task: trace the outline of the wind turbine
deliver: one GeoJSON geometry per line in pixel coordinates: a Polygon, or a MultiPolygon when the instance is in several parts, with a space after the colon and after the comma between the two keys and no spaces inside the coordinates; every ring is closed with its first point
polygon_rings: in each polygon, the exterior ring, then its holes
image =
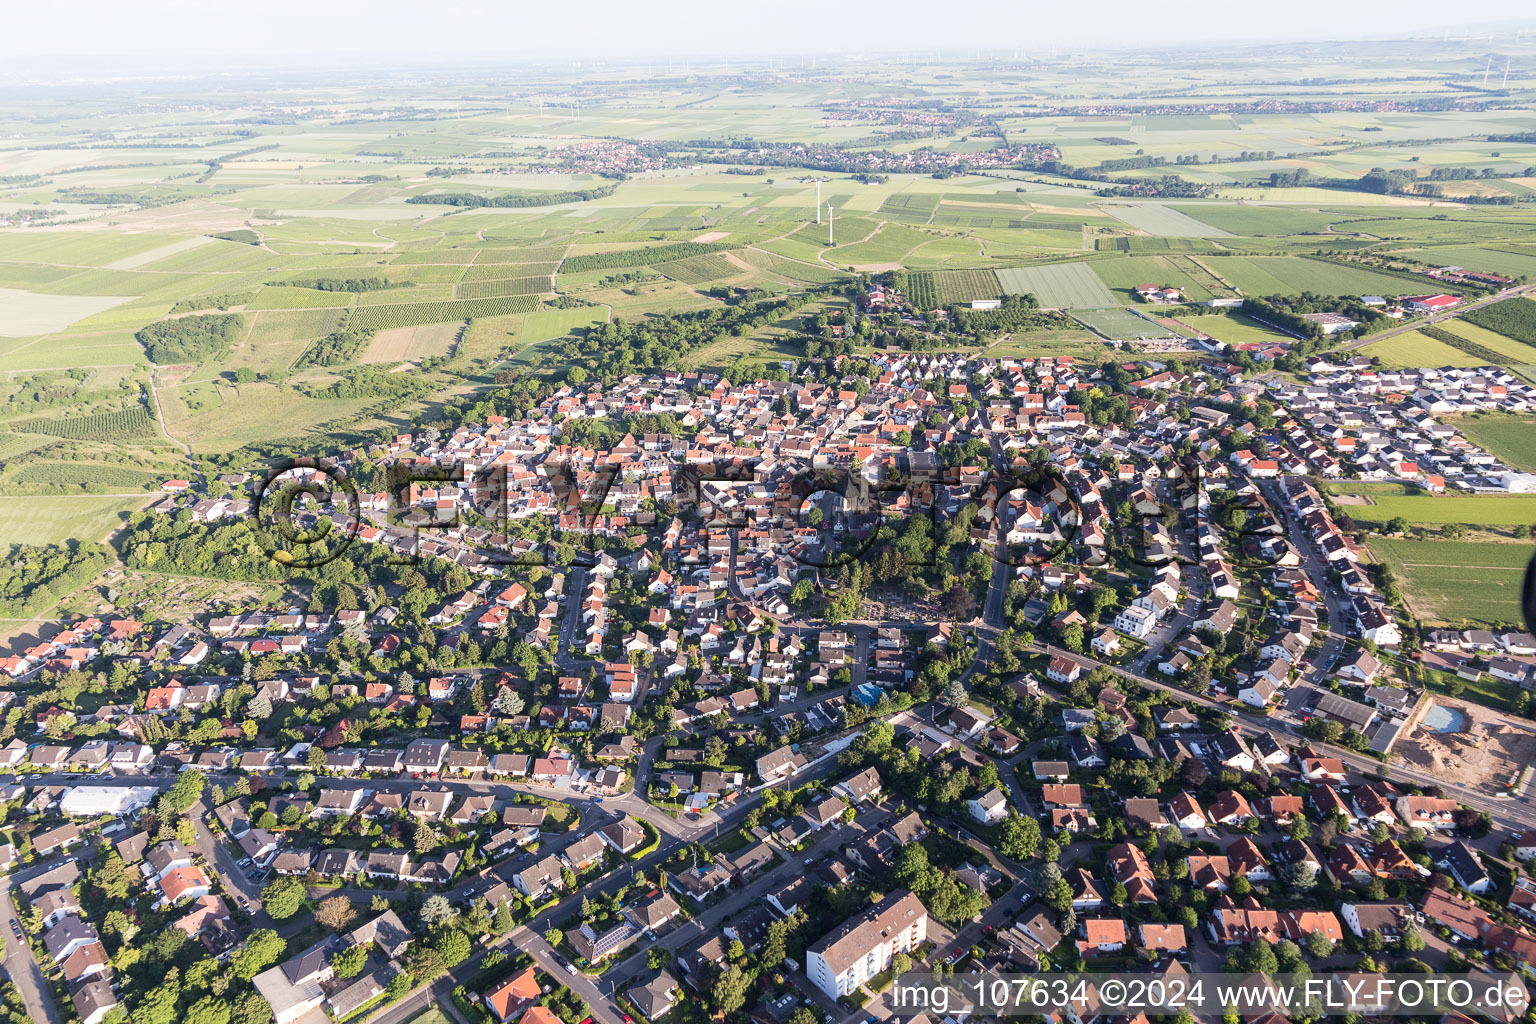
{"type": "Polygon", "coordinates": [[[1491,54],[1488,58],[1482,83],[1482,87],[1486,89],[1488,76],[1491,69],[1491,54]]]}
{"type": "Polygon", "coordinates": [[[817,194],[816,203],[816,208],[817,224],[821,224],[821,179],[817,177],[816,184],[816,190],[817,194]]]}
{"type": "Polygon", "coordinates": [[[1501,88],[1507,88],[1508,77],[1510,69],[1511,59],[1507,58],[1506,63],[1506,67],[1503,75],[1503,79],[1501,84],[1501,88]]]}
{"type": "Polygon", "coordinates": [[[835,218],[833,205],[829,203],[827,206],[829,233],[829,247],[834,245],[835,218]]]}

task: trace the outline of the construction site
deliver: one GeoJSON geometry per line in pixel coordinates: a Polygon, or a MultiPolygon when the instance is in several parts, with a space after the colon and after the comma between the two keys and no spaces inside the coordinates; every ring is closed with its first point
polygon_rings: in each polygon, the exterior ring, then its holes
{"type": "Polygon", "coordinates": [[[1512,793],[1536,754],[1536,725],[1476,704],[1436,694],[1424,700],[1392,750],[1405,766],[1466,787],[1493,794],[1512,793]]]}

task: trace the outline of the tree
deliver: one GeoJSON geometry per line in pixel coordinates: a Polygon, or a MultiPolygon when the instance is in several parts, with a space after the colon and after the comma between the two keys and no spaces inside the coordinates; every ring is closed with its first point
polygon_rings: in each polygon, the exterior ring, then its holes
{"type": "Polygon", "coordinates": [[[306,890],[302,881],[293,877],[282,877],[271,882],[262,890],[261,902],[268,915],[275,920],[284,920],[295,915],[302,909],[306,895],[306,890]]]}
{"type": "Polygon", "coordinates": [[[352,978],[358,975],[366,964],[368,957],[368,948],[363,945],[354,945],[331,956],[330,963],[337,976],[344,979],[352,978]]]}
{"type": "Polygon", "coordinates": [[[344,896],[338,895],[327,898],[320,903],[315,916],[318,923],[337,932],[345,931],[357,915],[349,899],[344,896]]]}
{"type": "Polygon", "coordinates": [[[1411,953],[1422,951],[1425,947],[1425,942],[1422,935],[1414,924],[1410,923],[1401,931],[1400,944],[1403,951],[1411,953]]]}
{"type": "Polygon", "coordinates": [[[961,683],[957,680],[948,685],[939,697],[939,702],[953,709],[958,709],[967,706],[970,699],[969,694],[961,683]]]}
{"type": "Polygon", "coordinates": [[[504,900],[498,903],[494,917],[494,928],[497,933],[504,935],[512,930],[514,923],[507,902],[504,900]]]}
{"type": "Polygon", "coordinates": [[[1492,827],[1492,819],[1488,813],[1470,808],[1461,808],[1453,812],[1453,821],[1458,832],[1472,839],[1480,839],[1487,835],[1492,827]]]}
{"type": "Polygon", "coordinates": [[[283,958],[288,943],[272,929],[257,929],[247,938],[245,946],[231,961],[231,966],[236,977],[248,982],[257,974],[283,958]]]}
{"type": "Polygon", "coordinates": [[[121,903],[126,900],[132,886],[132,880],[121,857],[114,852],[108,854],[101,863],[91,874],[91,881],[111,903],[121,903]]]}
{"type": "Polygon", "coordinates": [[[1316,870],[1310,863],[1299,861],[1281,867],[1278,874],[1279,880],[1288,888],[1298,892],[1305,892],[1316,886],[1316,870]]]}
{"type": "Polygon", "coordinates": [[[1045,903],[1060,914],[1064,914],[1071,908],[1073,895],[1071,887],[1064,879],[1059,879],[1048,888],[1042,897],[1045,903]]]}
{"type": "Polygon", "coordinates": [[[173,1024],[177,1016],[177,986],[162,984],[147,991],[133,1010],[133,1018],[136,1023],[151,1024],[173,1024]]]}
{"type": "Polygon", "coordinates": [[[451,969],[468,958],[472,950],[468,936],[456,929],[444,929],[435,943],[434,948],[446,967],[451,969]]]}
{"type": "Polygon", "coordinates": [[[201,772],[193,771],[186,771],[180,773],[166,796],[177,815],[185,814],[201,796],[207,781],[201,772]]]}
{"type": "Polygon", "coordinates": [[[653,970],[664,970],[671,966],[674,957],[669,949],[659,945],[650,947],[647,953],[647,966],[653,970]]]}
{"type": "Polygon", "coordinates": [[[720,973],[711,990],[711,996],[717,1010],[726,1015],[733,1014],[745,1004],[749,988],[748,979],[739,966],[733,963],[720,973]]]}
{"type": "Polygon", "coordinates": [[[1306,940],[1308,952],[1313,956],[1319,958],[1330,956],[1334,949],[1335,944],[1323,931],[1313,931],[1308,934],[1306,940]]]}
{"type": "Polygon", "coordinates": [[[1310,737],[1328,743],[1337,743],[1343,734],[1343,728],[1340,723],[1318,717],[1314,717],[1303,726],[1303,732],[1310,737]]]}
{"type": "Polygon", "coordinates": [[[797,1007],[788,1017],[787,1024],[822,1024],[821,1020],[817,1013],[810,1007],[802,1005],[797,1007]]]}
{"type": "Polygon", "coordinates": [[[206,996],[195,1003],[181,1016],[185,1024],[230,1024],[231,1010],[226,1001],[212,996],[206,996]]]}
{"type": "Polygon", "coordinates": [[[1250,942],[1229,952],[1228,961],[1231,969],[1239,973],[1254,973],[1275,974],[1278,969],[1278,959],[1272,946],[1266,940],[1258,939],[1250,942]]]}
{"type": "Polygon", "coordinates": [[[1084,631],[1082,625],[1077,623],[1073,623],[1064,627],[1060,633],[1060,640],[1062,645],[1073,652],[1082,653],[1084,649],[1084,631]]]}
{"type": "Polygon", "coordinates": [[[393,1002],[399,999],[409,992],[413,984],[411,972],[402,970],[393,975],[386,986],[385,992],[387,1001],[393,1002]]]}
{"type": "Polygon", "coordinates": [[[1033,817],[1027,817],[1013,813],[1001,823],[998,842],[998,849],[1003,855],[1016,860],[1022,860],[1034,855],[1040,846],[1041,834],[1039,824],[1033,817]]]}
{"type": "Polygon", "coordinates": [[[497,692],[492,708],[499,715],[506,717],[512,717],[522,713],[524,702],[521,696],[509,687],[504,687],[497,692]]]}
{"type": "Polygon", "coordinates": [[[552,928],[547,930],[543,933],[543,937],[547,944],[556,948],[563,939],[563,933],[557,928],[552,928]]]}
{"type": "Polygon", "coordinates": [[[444,894],[434,894],[426,899],[422,905],[419,914],[421,921],[430,928],[437,928],[447,923],[458,915],[449,899],[444,894]]]}

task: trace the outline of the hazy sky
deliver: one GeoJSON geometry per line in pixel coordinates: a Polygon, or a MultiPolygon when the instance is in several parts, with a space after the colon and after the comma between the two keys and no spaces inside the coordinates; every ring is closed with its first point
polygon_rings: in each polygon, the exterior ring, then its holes
{"type": "Polygon", "coordinates": [[[1077,46],[1098,42],[1116,47],[1248,40],[1399,38],[1531,18],[1530,0],[1485,0],[1463,5],[1434,0],[1293,0],[1279,5],[1229,0],[1189,0],[1169,6],[1119,0],[1044,3],[1027,0],[892,0],[876,3],[817,0],[590,0],[425,3],[415,0],[80,0],[62,5],[11,1],[0,16],[0,59],[100,54],[140,66],[145,58],[176,56],[201,64],[209,56],[228,56],[233,64],[254,68],[295,55],[351,63],[365,57],[412,54],[425,58],[537,54],[647,57],[688,54],[701,61],[729,54],[990,49],[1077,46]]]}

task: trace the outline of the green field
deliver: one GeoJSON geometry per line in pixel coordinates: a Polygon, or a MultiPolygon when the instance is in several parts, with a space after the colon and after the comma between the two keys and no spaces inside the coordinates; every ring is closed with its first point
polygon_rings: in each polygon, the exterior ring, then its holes
{"type": "Polygon", "coordinates": [[[1405,279],[1368,270],[1299,256],[1203,257],[1198,260],[1248,296],[1291,294],[1306,291],[1327,295],[1372,294],[1399,294],[1410,289],[1411,283],[1405,279]]]}
{"type": "Polygon", "coordinates": [[[1373,496],[1372,505],[1347,505],[1346,510],[1353,519],[1364,522],[1381,523],[1401,516],[1411,524],[1441,525],[1455,523],[1476,526],[1493,526],[1531,524],[1536,523],[1536,495],[1440,495],[1418,492],[1401,495],[1373,496]]]}
{"type": "Polygon", "coordinates": [[[1172,331],[1128,309],[1099,309],[1095,310],[1078,310],[1073,313],[1074,317],[1106,338],[1113,340],[1124,340],[1140,338],[1168,336],[1172,331]]]}
{"type": "Polygon", "coordinates": [[[1007,294],[1033,294],[1041,306],[1049,308],[1096,308],[1116,305],[1117,300],[1086,262],[1068,262],[1031,267],[1000,269],[995,274],[1007,294]]]}
{"type": "Polygon", "coordinates": [[[933,272],[932,276],[937,305],[943,305],[985,298],[997,298],[1003,290],[995,273],[987,270],[949,271],[933,272]]]}
{"type": "Polygon", "coordinates": [[[1185,323],[1219,341],[1234,345],[1249,344],[1289,343],[1294,340],[1289,336],[1234,312],[1227,312],[1183,318],[1185,323]]]}
{"type": "Polygon", "coordinates": [[[1481,361],[1441,341],[1426,336],[1416,331],[1411,331],[1364,346],[1359,352],[1368,358],[1378,358],[1386,367],[1431,367],[1446,366],[1469,367],[1481,365],[1481,361]]]}
{"type": "Polygon", "coordinates": [[[1501,459],[1511,467],[1520,471],[1536,473],[1536,419],[1529,416],[1490,414],[1453,421],[1455,426],[1468,440],[1501,459]]]}
{"type": "Polygon", "coordinates": [[[146,501],[145,497],[91,496],[0,496],[0,547],[16,544],[43,544],[61,542],[68,539],[101,540],[121,522],[123,513],[142,507],[146,501]]]}
{"type": "Polygon", "coordinates": [[[1200,221],[1176,208],[1154,203],[1130,204],[1119,204],[1109,203],[1101,207],[1113,216],[1139,230],[1153,236],[1190,237],[1229,237],[1229,232],[1200,221]]]}
{"type": "Polygon", "coordinates": [[[1425,541],[1372,538],[1368,546],[1373,555],[1393,569],[1416,615],[1429,622],[1453,623],[1465,620],[1482,624],[1520,623],[1519,595],[1525,569],[1535,549],[1529,544],[1497,544],[1435,540],[1425,541]]]}

